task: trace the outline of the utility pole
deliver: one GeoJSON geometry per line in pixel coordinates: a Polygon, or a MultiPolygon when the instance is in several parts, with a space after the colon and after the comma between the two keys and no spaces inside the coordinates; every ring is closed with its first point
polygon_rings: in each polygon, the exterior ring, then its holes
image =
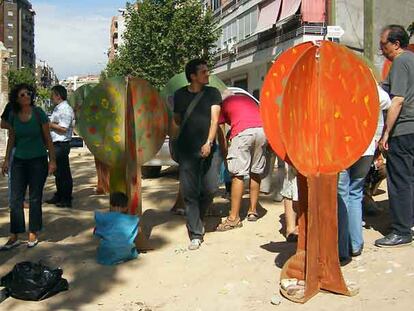
{"type": "Polygon", "coordinates": [[[336,0],[328,0],[327,3],[327,9],[326,9],[328,16],[327,21],[328,25],[336,25],[336,0]]]}
{"type": "Polygon", "coordinates": [[[373,44],[374,22],[374,0],[364,0],[364,56],[372,62],[374,62],[374,52],[373,44]]]}

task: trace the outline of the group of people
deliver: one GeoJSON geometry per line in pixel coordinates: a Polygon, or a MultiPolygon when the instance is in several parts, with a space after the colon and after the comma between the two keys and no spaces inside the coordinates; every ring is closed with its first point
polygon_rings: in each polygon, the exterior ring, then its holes
{"type": "MultiPolygon", "coordinates": [[[[267,144],[257,103],[245,95],[221,94],[216,88],[209,86],[209,71],[206,61],[196,58],[186,64],[185,73],[189,84],[177,90],[174,95],[174,119],[170,130],[175,158],[179,163],[180,192],[185,208],[191,250],[199,249],[203,242],[205,232],[203,221],[207,210],[211,207],[217,187],[221,158],[231,178],[231,206],[229,214],[217,227],[217,231],[226,231],[242,227],[240,215],[245,179],[249,178],[250,198],[247,220],[256,221],[259,217],[257,209],[261,180],[267,172],[267,144]]],[[[393,63],[388,77],[378,88],[381,110],[377,133],[368,149],[357,162],[339,174],[338,191],[338,244],[340,260],[345,261],[362,253],[364,243],[362,235],[362,203],[365,180],[377,149],[386,156],[388,191],[392,222],[392,233],[374,242],[377,247],[393,247],[411,244],[414,221],[414,54],[406,50],[410,38],[402,26],[391,25],[384,28],[381,34],[380,47],[384,56],[393,63]],[[382,116],[387,109],[385,122],[382,116]]],[[[74,118],[73,111],[66,101],[67,93],[62,86],[53,86],[51,99],[56,106],[49,120],[44,111],[34,105],[34,90],[30,86],[22,84],[13,89],[10,95],[10,101],[2,116],[2,127],[9,129],[9,139],[2,171],[9,174],[11,236],[3,248],[9,249],[19,245],[18,234],[26,232],[23,211],[26,189],[29,185],[29,227],[28,248],[37,245],[37,234],[42,228],[42,195],[47,174],[55,173],[57,190],[53,198],[46,202],[62,207],[70,207],[72,199],[72,179],[68,158],[74,118]]],[[[287,166],[282,195],[285,201],[286,237],[288,241],[296,241],[298,235],[293,201],[298,201],[295,168],[287,166]]],[[[123,196],[121,206],[126,206],[123,196]]]]}
{"type": "MultiPolygon", "coordinates": [[[[228,217],[217,227],[217,231],[225,231],[243,226],[239,214],[244,186],[244,178],[250,177],[250,202],[247,220],[257,220],[256,208],[261,178],[265,172],[266,162],[266,140],[260,119],[258,108],[254,103],[245,97],[237,95],[222,99],[218,90],[208,86],[208,71],[207,64],[200,60],[193,60],[186,65],[186,74],[189,85],[177,91],[174,98],[174,108],[178,151],[180,162],[180,188],[183,196],[187,217],[187,226],[190,238],[190,249],[198,249],[203,241],[204,232],[203,218],[207,209],[211,204],[216,184],[217,169],[213,164],[217,148],[220,148],[227,169],[231,176],[231,209],[228,217]],[[229,139],[227,139],[222,124],[230,125],[229,139]],[[215,143],[217,135],[219,144],[215,143]]],[[[362,234],[362,205],[365,181],[374,159],[374,155],[383,154],[386,158],[387,178],[392,227],[391,233],[375,241],[377,247],[396,247],[411,244],[414,224],[414,53],[408,51],[409,35],[401,25],[389,25],[381,31],[380,46],[383,55],[393,63],[388,76],[378,87],[380,113],[377,133],[366,151],[356,163],[338,175],[338,247],[341,262],[349,262],[351,257],[362,254],[364,244],[362,234]]],[[[295,168],[288,166],[281,194],[284,198],[286,222],[286,237],[288,241],[297,241],[297,226],[296,215],[292,202],[298,199],[295,168]]]]}
{"type": "Polygon", "coordinates": [[[27,247],[32,248],[38,244],[38,234],[42,227],[42,204],[44,187],[48,174],[55,174],[56,192],[53,198],[46,202],[61,207],[71,207],[73,182],[69,162],[70,141],[72,136],[74,116],[73,111],[67,101],[67,91],[62,85],[56,85],[51,90],[51,101],[55,105],[50,120],[46,113],[39,107],[35,105],[35,90],[30,84],[19,84],[12,89],[9,95],[9,102],[6,106],[1,116],[1,128],[8,130],[8,139],[5,157],[2,167],[2,175],[8,175],[9,184],[10,230],[10,236],[8,240],[1,248],[6,251],[20,245],[19,235],[26,232],[24,208],[26,205],[29,209],[29,229],[27,247]],[[28,202],[25,202],[27,187],[29,191],[28,202]]]}

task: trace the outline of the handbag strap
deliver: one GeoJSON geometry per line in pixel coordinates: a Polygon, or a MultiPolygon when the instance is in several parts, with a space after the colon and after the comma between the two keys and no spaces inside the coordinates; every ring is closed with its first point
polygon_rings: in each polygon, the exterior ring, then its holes
{"type": "Polygon", "coordinates": [[[193,99],[189,105],[185,113],[182,121],[180,127],[179,132],[177,136],[177,141],[180,136],[184,127],[185,123],[188,121],[189,117],[200,100],[204,94],[205,90],[203,90],[197,94],[193,99]]]}
{"type": "Polygon", "coordinates": [[[39,113],[37,106],[33,107],[33,111],[38,124],[40,128],[41,133],[43,142],[46,147],[47,143],[46,145],[46,139],[43,130],[43,126],[41,121],[40,112],[39,113]]]}

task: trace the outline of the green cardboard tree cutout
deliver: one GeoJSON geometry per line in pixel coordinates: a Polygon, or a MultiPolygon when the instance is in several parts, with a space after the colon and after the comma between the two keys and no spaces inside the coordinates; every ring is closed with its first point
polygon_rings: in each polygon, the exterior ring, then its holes
{"type": "Polygon", "coordinates": [[[156,90],[144,80],[137,78],[129,78],[118,77],[106,80],[94,87],[79,110],[78,127],[79,132],[84,139],[89,149],[96,157],[110,168],[110,192],[120,191],[127,193],[129,200],[129,213],[142,215],[141,176],[141,165],[150,159],[157,153],[164,141],[167,132],[168,122],[167,108],[156,90]]]}

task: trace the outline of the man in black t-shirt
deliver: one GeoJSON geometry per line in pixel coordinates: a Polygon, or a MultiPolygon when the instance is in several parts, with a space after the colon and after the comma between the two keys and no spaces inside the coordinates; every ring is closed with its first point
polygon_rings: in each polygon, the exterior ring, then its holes
{"type": "Polygon", "coordinates": [[[176,91],[174,95],[174,119],[176,124],[182,127],[178,139],[178,148],[180,184],[186,209],[187,221],[187,226],[191,242],[189,246],[190,250],[198,249],[203,241],[204,231],[203,219],[207,209],[212,203],[214,193],[217,187],[218,172],[212,164],[213,154],[216,148],[215,139],[217,132],[221,101],[221,94],[216,88],[207,86],[209,82],[209,72],[206,62],[200,59],[190,60],[185,69],[186,77],[190,84],[176,91]],[[195,98],[198,101],[185,121],[185,115],[188,108],[195,98]]]}

